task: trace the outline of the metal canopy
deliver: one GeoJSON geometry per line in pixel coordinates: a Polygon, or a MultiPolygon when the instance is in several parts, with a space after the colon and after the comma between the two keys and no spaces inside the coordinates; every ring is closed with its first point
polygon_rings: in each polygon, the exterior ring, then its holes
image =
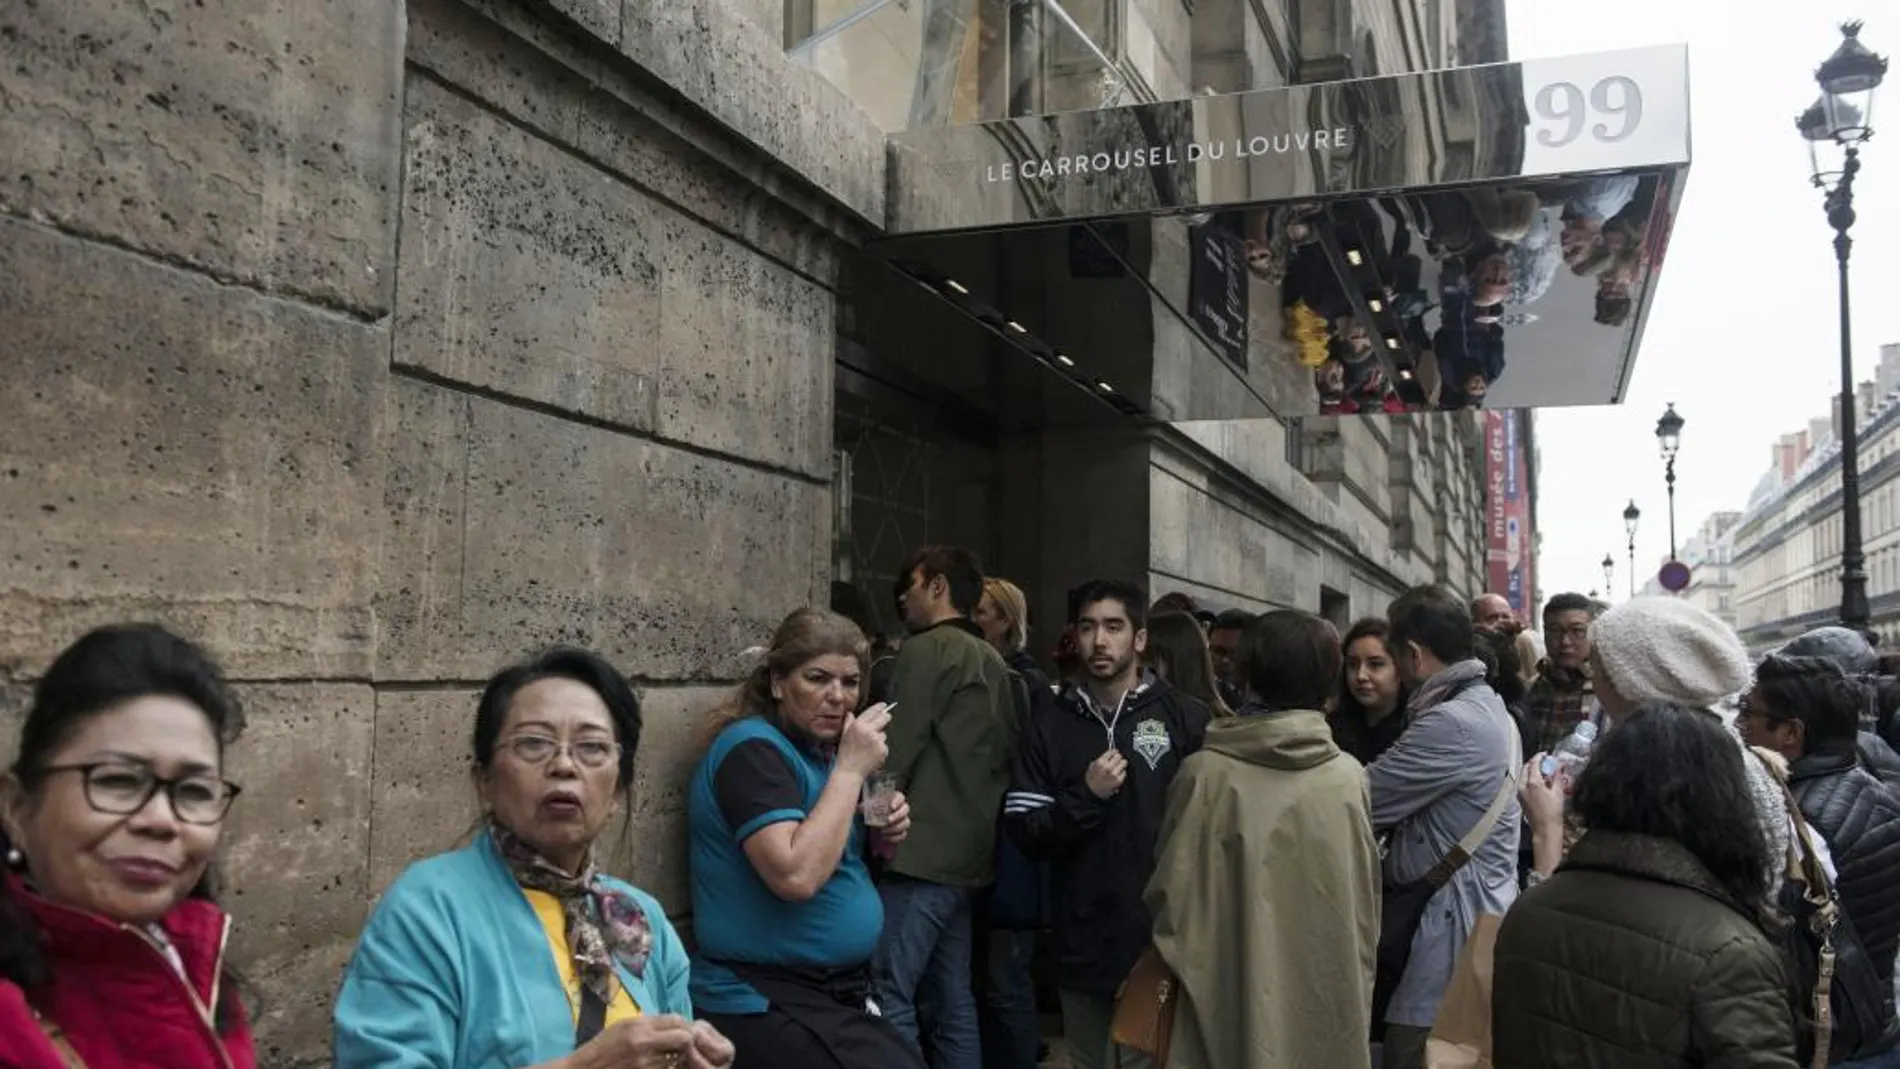
{"type": "MultiPolygon", "coordinates": [[[[1007,387],[1005,423],[1068,423],[1101,417],[1182,420],[1615,403],[1623,397],[1678,205],[1689,156],[1686,50],[1669,47],[1393,76],[906,132],[892,137],[891,227],[870,253],[957,314],[962,326],[903,342],[915,371],[980,357],[988,370],[963,378],[970,402],[995,409],[997,388],[1007,387]],[[1024,401],[1025,393],[1065,395],[1061,405],[1024,401]],[[1031,370],[996,365],[1000,353],[1031,370]]],[[[868,349],[920,320],[903,297],[887,294],[886,334],[860,334],[868,349]]],[[[859,267],[848,286],[865,293],[890,286],[859,267]]]]}

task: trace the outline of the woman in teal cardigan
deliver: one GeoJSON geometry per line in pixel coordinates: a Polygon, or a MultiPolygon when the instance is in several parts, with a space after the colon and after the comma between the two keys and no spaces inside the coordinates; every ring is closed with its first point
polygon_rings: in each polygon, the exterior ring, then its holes
{"type": "Polygon", "coordinates": [[[473,761],[487,821],[469,846],[412,865],[379,900],[346,972],[334,1019],[334,1065],[344,1069],[730,1069],[734,1048],[710,1023],[692,1021],[688,952],[653,897],[596,870],[593,844],[627,795],[640,728],[639,704],[623,676],[594,654],[563,648],[503,671],[486,686],[474,718],[473,761]]]}

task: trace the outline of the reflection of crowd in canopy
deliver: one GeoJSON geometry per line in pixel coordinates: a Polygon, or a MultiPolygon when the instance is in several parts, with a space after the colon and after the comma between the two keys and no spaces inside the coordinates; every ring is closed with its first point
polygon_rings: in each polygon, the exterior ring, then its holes
{"type": "Polygon", "coordinates": [[[1478,407],[1505,370],[1505,328],[1538,320],[1527,308],[1544,297],[1560,270],[1596,280],[1594,320],[1620,328],[1632,311],[1632,290],[1647,259],[1645,236],[1657,193],[1657,177],[1608,176],[1514,187],[1484,187],[1318,204],[1285,205],[1253,213],[1245,222],[1248,266],[1255,276],[1281,290],[1285,337],[1299,363],[1313,370],[1321,412],[1395,412],[1478,407]]]}

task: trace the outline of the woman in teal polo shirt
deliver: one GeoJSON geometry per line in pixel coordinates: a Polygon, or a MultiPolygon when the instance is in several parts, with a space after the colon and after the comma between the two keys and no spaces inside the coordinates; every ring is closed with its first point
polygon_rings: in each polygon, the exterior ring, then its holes
{"type": "Polygon", "coordinates": [[[657,902],[645,893],[596,870],[594,843],[626,798],[641,726],[637,699],[623,676],[594,654],[562,648],[504,671],[489,682],[479,701],[473,732],[473,765],[487,818],[470,846],[411,865],[378,902],[348,968],[334,1014],[334,1065],[344,1069],[729,1069],[732,1046],[711,1024],[691,1022],[687,951],[657,902]]]}
{"type": "MultiPolygon", "coordinates": [[[[714,1023],[739,1048],[735,1069],[924,1069],[920,1052],[876,1014],[868,965],[882,932],[883,908],[864,861],[867,833],[857,815],[864,782],[885,761],[887,712],[878,704],[854,716],[866,667],[867,642],[856,624],[832,612],[801,608],[783,621],[761,664],[717,715],[721,728],[688,788],[692,886],[697,952],[692,971],[692,998],[703,1019],[714,1023]]],[[[885,847],[901,842],[909,828],[909,809],[899,794],[891,803],[889,823],[875,833],[885,847]]]]}

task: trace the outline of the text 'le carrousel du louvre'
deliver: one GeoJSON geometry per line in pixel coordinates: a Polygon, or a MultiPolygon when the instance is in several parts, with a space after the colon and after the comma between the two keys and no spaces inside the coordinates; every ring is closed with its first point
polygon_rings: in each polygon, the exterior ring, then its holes
{"type": "Polygon", "coordinates": [[[1344,150],[1351,147],[1352,127],[1339,127],[1226,139],[1029,158],[987,166],[985,180],[992,183],[1022,179],[1047,179],[1200,162],[1205,160],[1244,159],[1320,149],[1344,150]]]}

